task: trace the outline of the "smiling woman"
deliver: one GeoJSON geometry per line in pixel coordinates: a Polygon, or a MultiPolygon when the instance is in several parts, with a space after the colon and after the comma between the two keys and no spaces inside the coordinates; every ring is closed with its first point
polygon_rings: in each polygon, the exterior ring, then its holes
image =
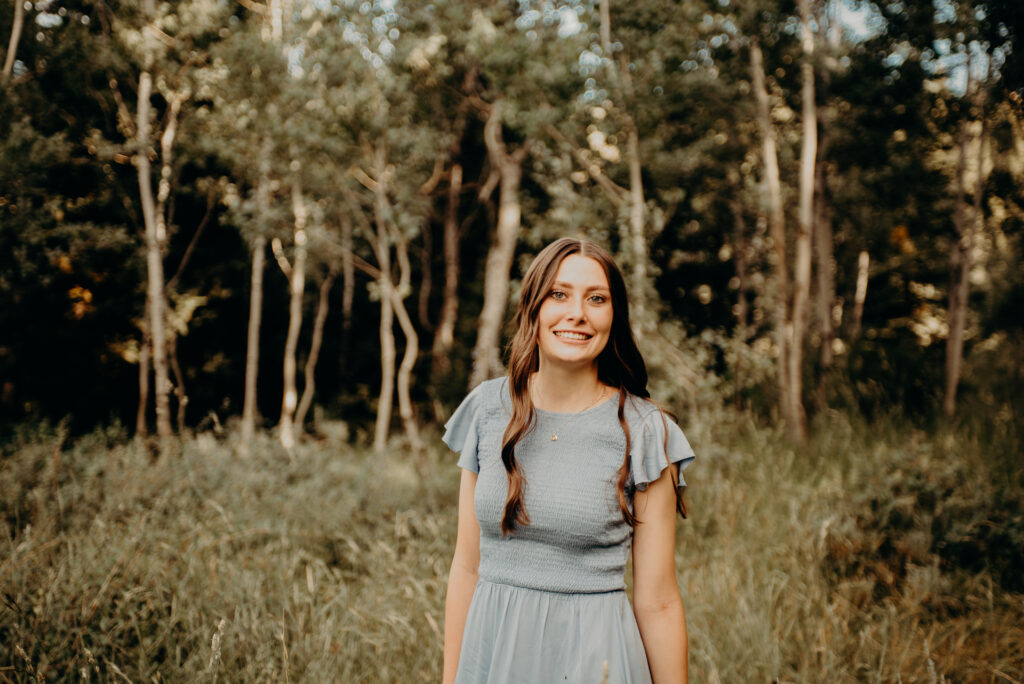
{"type": "Polygon", "coordinates": [[[460,454],[461,479],[458,531],[446,602],[444,682],[462,684],[549,681],[643,683],[685,682],[687,645],[684,614],[674,567],[675,511],[683,512],[681,470],[694,458],[683,432],[648,398],[646,368],[630,328],[627,295],[621,272],[605,249],[586,241],[564,237],[542,250],[524,277],[507,377],[483,382],[468,396],[447,424],[443,440],[460,454]],[[632,546],[635,606],[631,609],[624,591],[624,568],[632,546]]]}
{"type": "Polygon", "coordinates": [[[612,325],[613,312],[608,279],[600,263],[591,258],[573,254],[564,259],[559,267],[551,291],[542,303],[538,315],[538,350],[541,369],[551,365],[583,366],[592,365],[607,343],[612,325]]]}

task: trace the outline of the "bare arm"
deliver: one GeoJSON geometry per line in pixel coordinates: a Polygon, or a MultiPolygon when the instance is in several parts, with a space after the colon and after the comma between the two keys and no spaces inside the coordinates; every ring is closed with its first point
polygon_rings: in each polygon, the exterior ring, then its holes
{"type": "Polygon", "coordinates": [[[454,555],[449,575],[445,609],[443,684],[452,684],[455,680],[465,624],[469,608],[478,578],[480,529],[475,515],[474,496],[477,474],[463,469],[461,479],[458,510],[458,529],[454,555]]]}
{"type": "Polygon", "coordinates": [[[634,510],[639,521],[634,533],[633,556],[634,590],[634,611],[646,652],[654,684],[685,684],[687,680],[687,638],[684,610],[676,579],[674,553],[675,547],[675,494],[670,472],[667,468],[658,480],[650,484],[645,491],[636,491],[634,499],[634,510]]]}

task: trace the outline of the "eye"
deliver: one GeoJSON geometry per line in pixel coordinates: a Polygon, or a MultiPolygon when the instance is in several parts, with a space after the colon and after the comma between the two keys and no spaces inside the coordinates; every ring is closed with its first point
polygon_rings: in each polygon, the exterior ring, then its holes
{"type": "Polygon", "coordinates": [[[609,300],[604,295],[596,294],[590,297],[589,301],[594,304],[604,304],[609,300]]]}
{"type": "Polygon", "coordinates": [[[563,291],[559,290],[554,290],[548,295],[553,299],[557,301],[561,301],[567,298],[567,294],[563,291]]]}

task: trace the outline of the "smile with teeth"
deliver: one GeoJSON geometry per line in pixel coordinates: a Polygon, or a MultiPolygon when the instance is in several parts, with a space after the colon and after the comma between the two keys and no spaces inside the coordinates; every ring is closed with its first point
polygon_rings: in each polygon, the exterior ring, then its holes
{"type": "Polygon", "coordinates": [[[589,334],[571,331],[555,331],[554,335],[564,339],[578,340],[583,341],[590,339],[593,336],[589,334]]]}

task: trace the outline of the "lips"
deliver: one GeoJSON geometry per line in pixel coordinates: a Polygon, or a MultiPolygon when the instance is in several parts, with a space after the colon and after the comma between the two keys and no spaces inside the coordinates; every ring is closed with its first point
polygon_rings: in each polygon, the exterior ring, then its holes
{"type": "Polygon", "coordinates": [[[590,339],[593,335],[575,331],[555,331],[553,334],[561,339],[577,341],[585,341],[590,339]]]}

